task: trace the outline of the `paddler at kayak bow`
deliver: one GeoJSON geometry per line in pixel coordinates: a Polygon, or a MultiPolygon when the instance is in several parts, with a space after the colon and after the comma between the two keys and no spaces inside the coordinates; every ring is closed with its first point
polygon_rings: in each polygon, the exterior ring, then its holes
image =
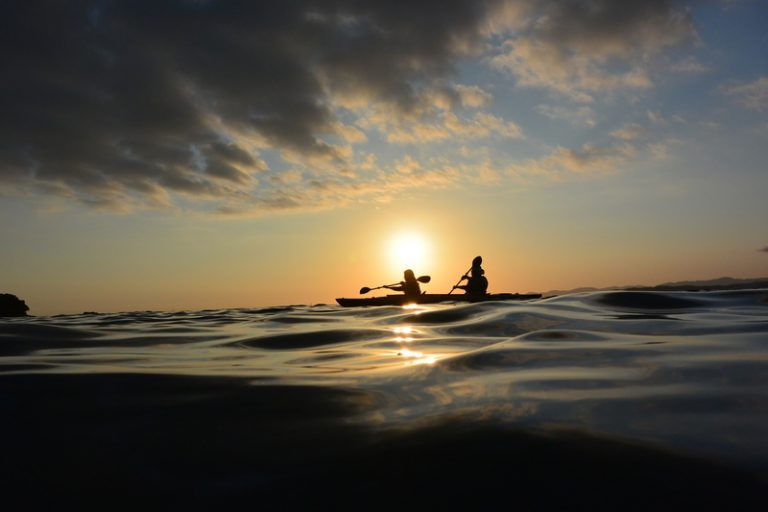
{"type": "Polygon", "coordinates": [[[421,291],[419,282],[416,278],[414,272],[410,269],[404,270],[404,281],[402,281],[396,285],[385,285],[384,287],[391,290],[403,292],[405,296],[421,296],[421,291]]]}

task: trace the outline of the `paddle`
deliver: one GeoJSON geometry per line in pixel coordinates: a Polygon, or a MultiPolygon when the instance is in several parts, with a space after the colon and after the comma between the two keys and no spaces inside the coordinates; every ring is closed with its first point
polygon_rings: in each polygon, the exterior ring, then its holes
{"type": "Polygon", "coordinates": [[[464,280],[467,276],[470,271],[471,271],[472,267],[470,267],[462,276],[452,288],[450,292],[449,291],[449,295],[458,287],[462,280],[464,280]]]}
{"type": "MultiPolygon", "coordinates": [[[[400,282],[395,283],[388,285],[384,285],[372,288],[366,287],[362,287],[359,292],[361,294],[365,294],[373,290],[384,288],[391,286],[395,286],[400,284],[400,282]]],[[[417,278],[417,281],[425,284],[431,282],[431,277],[427,275],[425,276],[421,276],[417,278]]]]}

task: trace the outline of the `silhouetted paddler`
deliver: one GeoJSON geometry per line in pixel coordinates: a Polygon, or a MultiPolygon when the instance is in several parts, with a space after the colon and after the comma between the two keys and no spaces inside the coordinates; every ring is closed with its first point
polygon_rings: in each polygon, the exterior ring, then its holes
{"type": "Polygon", "coordinates": [[[460,281],[467,279],[467,285],[457,285],[455,288],[463,289],[467,295],[484,295],[487,293],[488,281],[484,275],[485,273],[481,266],[482,262],[482,256],[478,256],[473,259],[472,266],[469,272],[463,276],[460,281]]]}
{"type": "Polygon", "coordinates": [[[404,270],[404,281],[402,281],[397,285],[392,286],[390,285],[384,286],[387,288],[394,291],[401,291],[407,296],[419,296],[421,293],[419,282],[416,278],[414,272],[410,269],[404,270]]]}

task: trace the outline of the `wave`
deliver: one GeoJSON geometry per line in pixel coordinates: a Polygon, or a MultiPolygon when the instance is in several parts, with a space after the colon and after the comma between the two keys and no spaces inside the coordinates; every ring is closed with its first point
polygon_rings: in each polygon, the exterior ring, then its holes
{"type": "Polygon", "coordinates": [[[689,489],[697,503],[734,508],[766,490],[768,406],[768,289],[709,292],[610,291],[572,294],[534,301],[347,309],[325,305],[195,311],[92,314],[0,320],[0,403],[7,414],[2,426],[4,439],[13,440],[11,459],[19,462],[0,476],[29,498],[39,484],[71,496],[97,496],[102,488],[128,494],[137,488],[154,497],[176,497],[182,491],[206,500],[266,496],[308,505],[312,496],[354,502],[365,495],[390,492],[399,485],[426,503],[465,504],[511,503],[507,486],[527,495],[513,503],[535,509],[534,489],[543,503],[598,508],[613,491],[633,494],[641,509],[679,501],[678,489],[689,489]],[[651,482],[665,486],[649,489],[638,482],[651,482]],[[308,494],[290,494],[293,488],[306,489],[308,494]]]}

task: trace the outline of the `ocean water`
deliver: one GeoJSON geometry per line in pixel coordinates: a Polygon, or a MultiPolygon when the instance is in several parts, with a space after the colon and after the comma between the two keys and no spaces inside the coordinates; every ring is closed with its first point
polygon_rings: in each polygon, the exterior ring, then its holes
{"type": "Polygon", "coordinates": [[[0,320],[0,432],[5,445],[0,479],[8,493],[30,504],[81,501],[124,504],[129,500],[167,500],[189,507],[249,502],[256,508],[277,502],[284,508],[309,509],[502,505],[527,509],[636,509],[722,506],[728,509],[761,509],[768,489],[768,289],[721,292],[604,292],[569,295],[527,302],[452,303],[407,307],[342,308],[329,305],[195,311],[73,315],[0,320]]]}

